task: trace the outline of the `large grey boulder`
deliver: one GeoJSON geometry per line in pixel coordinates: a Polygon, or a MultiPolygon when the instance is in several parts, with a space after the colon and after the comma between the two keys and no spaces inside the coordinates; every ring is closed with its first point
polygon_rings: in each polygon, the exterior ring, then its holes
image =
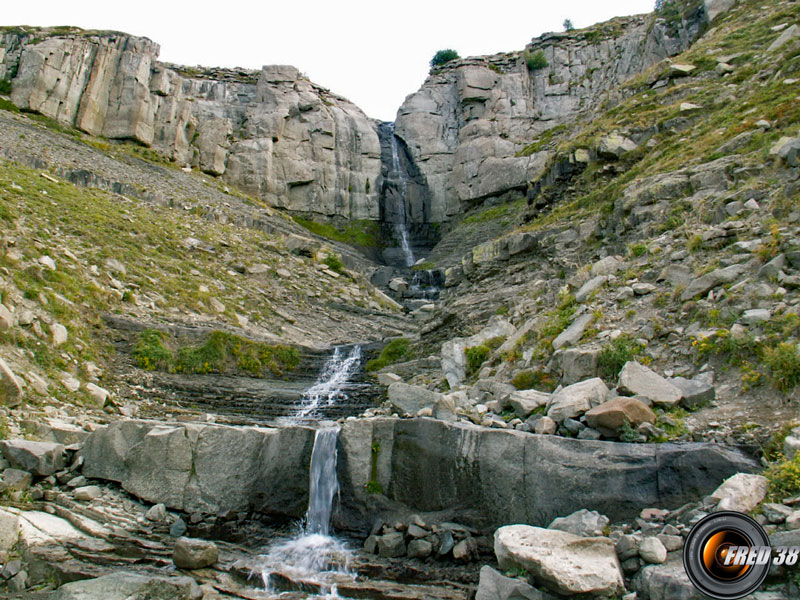
{"type": "Polygon", "coordinates": [[[550,364],[555,372],[560,374],[560,383],[565,386],[597,376],[599,350],[595,348],[578,347],[555,351],[550,364]]]}
{"type": "Polygon", "coordinates": [[[445,517],[478,527],[495,527],[509,523],[528,523],[545,527],[555,518],[588,507],[616,520],[635,517],[643,508],[655,506],[673,508],[712,492],[723,478],[740,471],[755,471],[760,465],[737,452],[716,444],[625,444],[540,435],[511,430],[489,429],[464,422],[450,423],[425,418],[409,419],[376,418],[347,421],[339,434],[338,470],[341,502],[333,517],[335,527],[356,531],[370,531],[376,512],[396,510],[399,506],[410,512],[440,512],[445,517]],[[373,480],[381,486],[382,495],[368,493],[367,486],[373,480]]]}
{"type": "Polygon", "coordinates": [[[551,394],[530,389],[532,390],[526,390],[516,391],[510,394],[506,401],[507,405],[511,407],[519,418],[525,419],[529,416],[536,410],[547,405],[550,399],[551,394]]]}
{"type": "Polygon", "coordinates": [[[600,378],[593,378],[588,380],[570,385],[553,394],[547,406],[547,416],[559,423],[567,418],[579,417],[594,407],[605,402],[609,392],[608,388],[600,378]]]}
{"type": "Polygon", "coordinates": [[[419,386],[410,385],[402,382],[395,382],[390,385],[388,389],[388,397],[393,409],[402,416],[415,416],[422,408],[429,408],[433,409],[442,400],[442,394],[437,392],[431,391],[419,386]]]}
{"type": "Polygon", "coordinates": [[[0,449],[7,460],[15,467],[32,473],[38,476],[49,476],[64,468],[66,459],[64,445],[48,442],[40,442],[17,439],[0,442],[0,449]]]}
{"type": "Polygon", "coordinates": [[[582,509],[564,517],[560,517],[553,520],[547,528],[554,529],[567,532],[578,536],[585,537],[598,536],[603,535],[603,530],[610,522],[609,518],[595,511],[591,511],[586,509],[582,509]]]}
{"type": "Polygon", "coordinates": [[[703,0],[708,17],[709,22],[713,22],[716,17],[727,12],[737,4],[739,0],[703,0]]]}
{"type": "Polygon", "coordinates": [[[647,398],[654,404],[670,407],[678,405],[682,398],[682,393],[680,389],[666,379],[636,361],[629,361],[624,366],[619,376],[618,391],[622,394],[647,398]]]}
{"type": "Polygon", "coordinates": [[[301,516],[305,512],[308,486],[308,466],[314,439],[314,430],[303,427],[273,429],[197,424],[168,424],[151,421],[118,421],[93,433],[87,440],[82,450],[84,461],[83,472],[87,477],[117,481],[128,491],[153,504],[163,503],[170,508],[192,512],[218,512],[225,509],[237,512],[255,509],[270,514],[301,516]]]}
{"type": "Polygon", "coordinates": [[[698,296],[703,295],[717,286],[734,282],[746,274],[751,268],[748,263],[733,265],[713,271],[691,281],[681,295],[681,300],[685,302],[693,299],[698,296]]]}
{"type": "Polygon", "coordinates": [[[566,532],[523,525],[511,525],[499,529],[495,532],[494,547],[499,567],[503,569],[521,567],[527,570],[536,582],[560,594],[569,595],[587,594],[602,596],[610,596],[624,591],[624,581],[614,545],[610,539],[602,537],[583,538],[566,532]]]}
{"type": "Polygon", "coordinates": [[[574,346],[580,341],[589,325],[593,322],[594,317],[590,312],[577,317],[568,327],[553,340],[552,344],[554,349],[557,350],[569,346],[574,346]]]}
{"type": "Polygon", "coordinates": [[[134,598],[150,598],[162,600],[195,600],[203,595],[193,578],[187,577],[166,577],[146,575],[121,571],[93,579],[72,582],[62,585],[55,593],[54,600],[130,600],[134,598]]]}
{"type": "Polygon", "coordinates": [[[686,408],[693,409],[707,404],[713,401],[716,396],[716,391],[714,386],[706,381],[692,379],[688,379],[681,377],[675,377],[668,380],[681,391],[682,398],[680,404],[686,408]]]}
{"type": "Polygon", "coordinates": [[[768,482],[765,476],[747,473],[739,473],[727,479],[711,494],[712,498],[718,501],[716,511],[732,510],[746,513],[755,509],[764,499],[767,492],[768,482]]]}
{"type": "Polygon", "coordinates": [[[479,583],[475,600],[547,600],[553,597],[548,594],[534,588],[522,580],[504,576],[489,565],[481,567],[479,583]]]}

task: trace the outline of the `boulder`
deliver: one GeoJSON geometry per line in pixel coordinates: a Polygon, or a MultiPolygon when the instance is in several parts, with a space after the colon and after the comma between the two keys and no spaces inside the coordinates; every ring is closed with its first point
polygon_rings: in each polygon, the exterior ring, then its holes
{"type": "Polygon", "coordinates": [[[68,338],[68,332],[65,326],[58,323],[54,323],[50,325],[51,336],[52,342],[54,346],[60,346],[67,342],[68,338]]]}
{"type": "Polygon", "coordinates": [[[624,366],[619,376],[618,391],[622,394],[647,398],[654,404],[670,407],[678,404],[682,397],[681,390],[667,380],[646,367],[635,361],[629,361],[624,366]]]}
{"type": "Polygon", "coordinates": [[[706,293],[717,286],[729,283],[733,283],[747,273],[750,268],[748,263],[733,265],[713,271],[691,281],[681,295],[681,301],[686,302],[706,293]]]}
{"type": "Polygon", "coordinates": [[[20,383],[15,374],[4,360],[0,357],[0,404],[11,407],[19,405],[22,399],[23,391],[20,383]]]}
{"type": "Polygon", "coordinates": [[[608,256],[594,263],[591,268],[591,275],[594,277],[603,275],[607,276],[616,274],[622,268],[622,262],[616,256],[608,256]]]}
{"type": "Polygon", "coordinates": [[[675,377],[667,380],[681,391],[682,397],[680,404],[686,408],[691,410],[707,404],[713,401],[716,396],[716,391],[713,385],[705,381],[687,379],[682,377],[675,377]]]}
{"type": "Polygon", "coordinates": [[[787,459],[792,459],[800,449],[800,427],[792,429],[788,436],[785,438],[783,450],[787,459]]]}
{"type": "Polygon", "coordinates": [[[0,554],[8,552],[16,545],[19,536],[20,522],[18,515],[0,508],[0,554]]]}
{"type": "Polygon", "coordinates": [[[55,592],[52,600],[129,600],[133,598],[155,598],[167,600],[194,600],[202,596],[202,592],[193,579],[189,577],[164,577],[139,574],[119,571],[98,578],[66,583],[55,592]]]}
{"type": "Polygon", "coordinates": [[[520,579],[506,577],[488,565],[481,568],[479,583],[475,600],[549,600],[552,596],[536,589],[520,579]]]}
{"type": "Polygon", "coordinates": [[[93,383],[87,383],[85,387],[87,391],[91,397],[98,406],[103,407],[107,400],[110,395],[109,391],[93,383]]]}
{"type": "Polygon", "coordinates": [[[744,473],[739,473],[724,481],[711,495],[712,499],[719,500],[715,511],[723,511],[728,510],[748,513],[756,508],[766,497],[768,483],[766,478],[760,475],[744,473]]]}
{"type": "Polygon", "coordinates": [[[560,517],[553,520],[547,528],[554,529],[567,532],[578,536],[585,537],[602,536],[604,528],[610,523],[610,519],[596,511],[591,511],[587,509],[582,509],[564,517],[560,517]]]}
{"type": "Polygon", "coordinates": [[[24,491],[30,488],[33,481],[33,477],[28,471],[11,468],[6,468],[2,474],[2,484],[4,489],[10,491],[24,491]]]}
{"type": "Polygon", "coordinates": [[[501,569],[525,568],[536,582],[558,593],[566,595],[588,594],[602,596],[610,596],[624,591],[624,580],[613,542],[609,538],[598,537],[584,538],[566,532],[523,525],[503,526],[495,532],[494,550],[501,569]]]}
{"type": "Polygon", "coordinates": [[[0,304],[0,331],[6,331],[12,328],[14,324],[14,317],[12,313],[4,304],[0,304]]]}
{"type": "Polygon", "coordinates": [[[547,406],[547,416],[559,423],[567,418],[579,417],[592,408],[601,404],[606,400],[609,390],[603,381],[597,377],[585,381],[570,385],[553,394],[547,406]]]}
{"type": "Polygon", "coordinates": [[[437,392],[431,391],[419,386],[410,385],[402,382],[395,382],[388,387],[388,399],[392,406],[393,410],[397,411],[401,416],[414,416],[421,410],[425,408],[434,408],[441,399],[443,394],[437,392]]]}
{"type": "Polygon", "coordinates": [[[405,556],[407,551],[403,533],[401,532],[391,532],[377,538],[377,548],[379,556],[383,558],[395,558],[405,556]]]}
{"type": "Polygon", "coordinates": [[[643,539],[639,545],[639,556],[646,562],[652,564],[661,564],[665,562],[667,558],[667,550],[661,541],[657,537],[649,536],[643,539]]]}
{"type": "Polygon", "coordinates": [[[598,275],[589,280],[581,286],[581,287],[576,293],[575,298],[577,302],[582,303],[586,301],[593,294],[604,286],[608,282],[608,277],[604,275],[598,275]]]}
{"type": "Polygon", "coordinates": [[[637,144],[628,138],[616,132],[603,138],[598,145],[597,152],[600,157],[613,160],[621,157],[621,156],[638,148],[637,144]]]}
{"type": "Polygon", "coordinates": [[[162,502],[153,506],[146,511],[145,516],[146,519],[153,522],[163,522],[167,520],[168,516],[167,512],[166,507],[162,502]]]}
{"type": "Polygon", "coordinates": [[[415,539],[408,543],[407,556],[410,558],[424,559],[429,557],[432,553],[433,549],[432,543],[423,539],[415,539]]]}
{"type": "Polygon", "coordinates": [[[560,383],[563,385],[568,385],[597,376],[599,350],[595,348],[589,348],[579,347],[577,348],[571,348],[556,351],[551,360],[552,369],[556,372],[560,374],[560,383]]]}
{"type": "Polygon", "coordinates": [[[453,558],[458,562],[468,562],[477,557],[478,551],[477,543],[473,537],[467,537],[454,545],[453,550],[453,558]]]}
{"type": "Polygon", "coordinates": [[[173,553],[173,562],[177,568],[193,570],[213,566],[219,560],[219,552],[216,544],[210,541],[183,537],[181,537],[176,540],[173,553]]]}
{"type": "Polygon", "coordinates": [[[536,421],[534,428],[534,433],[542,435],[554,435],[558,428],[558,423],[549,417],[545,416],[536,421]]]}
{"type": "Polygon", "coordinates": [[[727,12],[737,4],[738,0],[704,0],[706,12],[707,13],[709,22],[713,22],[716,17],[727,12]]]}
{"type": "Polygon", "coordinates": [[[511,407],[519,418],[525,419],[533,413],[538,408],[546,406],[550,398],[551,394],[530,389],[532,390],[522,390],[511,393],[506,400],[506,404],[511,407]]]}
{"type": "Polygon", "coordinates": [[[580,341],[589,325],[593,322],[594,318],[591,313],[587,313],[578,317],[560,334],[553,340],[552,345],[555,350],[568,346],[574,346],[580,341]]]}
{"type": "Polygon", "coordinates": [[[100,487],[93,485],[77,487],[74,491],[75,499],[81,501],[90,501],[100,497],[102,494],[100,487]]]}
{"type": "Polygon", "coordinates": [[[643,423],[655,424],[656,414],[639,399],[627,397],[617,397],[593,408],[586,413],[586,421],[589,426],[596,429],[608,437],[615,437],[626,422],[634,429],[643,423]]]}
{"type": "Polygon", "coordinates": [[[53,474],[65,467],[65,449],[64,445],[48,442],[38,442],[18,439],[0,442],[0,448],[3,454],[12,466],[30,472],[35,475],[44,477],[53,474]]]}
{"type": "MultiPolygon", "coordinates": [[[[800,37],[800,27],[796,24],[794,24],[783,31],[773,43],[769,46],[768,50],[770,53],[779,49],[796,38],[800,37]]],[[[792,166],[797,166],[797,164],[793,164],[792,166]]]]}

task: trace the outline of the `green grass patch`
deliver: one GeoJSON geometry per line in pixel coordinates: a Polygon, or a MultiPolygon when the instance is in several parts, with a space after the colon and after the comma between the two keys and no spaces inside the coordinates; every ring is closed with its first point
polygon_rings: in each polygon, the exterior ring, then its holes
{"type": "Polygon", "coordinates": [[[490,222],[505,219],[510,223],[510,219],[516,216],[522,210],[526,203],[524,199],[511,202],[483,208],[464,218],[461,222],[462,225],[476,225],[490,222]]]}
{"type": "Polygon", "coordinates": [[[294,221],[315,234],[330,240],[358,246],[373,248],[380,248],[384,246],[380,236],[380,226],[378,222],[367,220],[358,220],[352,221],[343,229],[339,229],[332,224],[315,221],[298,215],[293,215],[294,221]]]}
{"type": "Polygon", "coordinates": [[[466,372],[468,376],[476,374],[482,365],[488,358],[492,351],[487,345],[483,344],[465,348],[466,364],[466,372]]]}
{"type": "Polygon", "coordinates": [[[341,259],[338,255],[334,254],[330,254],[324,259],[324,263],[333,271],[342,274],[344,271],[344,265],[341,259]]]}
{"type": "Polygon", "coordinates": [[[800,492],[800,452],[790,460],[784,460],[772,465],[765,470],[763,474],[767,479],[768,485],[767,500],[771,502],[781,502],[787,498],[797,496],[800,492]]]}
{"type": "Polygon", "coordinates": [[[407,338],[397,338],[389,342],[382,350],[378,357],[367,362],[366,369],[369,372],[380,370],[391,364],[411,359],[413,355],[410,342],[407,338]]]}
{"type": "Polygon", "coordinates": [[[212,332],[202,344],[173,349],[169,347],[170,339],[168,335],[156,330],[146,330],[141,333],[134,349],[133,356],[139,367],[148,370],[160,370],[174,373],[197,374],[217,373],[222,374],[234,374],[240,372],[259,378],[281,377],[295,369],[300,361],[298,349],[284,345],[273,345],[249,340],[226,332],[218,331],[212,332]]]}
{"type": "Polygon", "coordinates": [[[8,111],[14,113],[20,113],[20,109],[11,101],[4,98],[0,98],[0,110],[8,111]]]}
{"type": "Polygon", "coordinates": [[[517,157],[523,157],[528,156],[545,149],[551,144],[556,136],[565,132],[567,128],[566,125],[559,125],[545,131],[534,141],[516,154],[517,157]]]}
{"type": "Polygon", "coordinates": [[[534,370],[521,370],[512,378],[511,383],[519,390],[537,389],[538,390],[552,392],[556,387],[557,383],[552,375],[539,369],[534,370]]]}

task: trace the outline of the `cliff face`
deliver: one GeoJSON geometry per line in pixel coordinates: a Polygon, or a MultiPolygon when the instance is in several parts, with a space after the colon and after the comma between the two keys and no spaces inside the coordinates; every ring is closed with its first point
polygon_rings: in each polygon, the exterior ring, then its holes
{"type": "Polygon", "coordinates": [[[443,221],[460,213],[471,203],[525,188],[528,182],[542,175],[550,154],[545,150],[519,155],[524,148],[546,130],[589,116],[605,102],[620,96],[619,85],[664,59],[685,50],[702,30],[707,18],[701,3],[690,16],[678,23],[668,23],[651,15],[616,19],[587,31],[551,34],[532,40],[525,51],[452,61],[432,73],[419,91],[408,96],[398,112],[395,132],[403,139],[427,181],[430,189],[433,221],[443,221]],[[542,53],[547,63],[545,67],[533,70],[528,67],[525,54],[542,53]]]}
{"type": "Polygon", "coordinates": [[[147,39],[112,33],[93,34],[71,31],[64,33],[21,32],[7,33],[0,40],[0,78],[12,80],[12,101],[22,109],[37,112],[91,134],[114,139],[131,139],[156,149],[180,163],[189,164],[221,177],[271,204],[292,210],[353,219],[377,219],[380,213],[376,181],[380,173],[380,144],[375,123],[353,104],[308,81],[294,66],[266,66],[260,72],[219,70],[212,72],[189,70],[157,62],[159,46],[147,39]]]}

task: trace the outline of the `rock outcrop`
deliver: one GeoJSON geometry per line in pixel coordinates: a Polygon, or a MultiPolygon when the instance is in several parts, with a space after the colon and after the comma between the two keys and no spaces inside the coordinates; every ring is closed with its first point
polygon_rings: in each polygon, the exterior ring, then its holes
{"type": "Polygon", "coordinates": [[[685,50],[701,31],[705,20],[705,12],[701,9],[676,30],[654,15],[619,18],[597,27],[590,35],[585,32],[552,33],[533,39],[523,51],[451,61],[432,72],[419,91],[408,96],[396,115],[396,133],[405,143],[428,183],[433,221],[444,221],[460,213],[472,203],[512,191],[524,193],[527,183],[543,175],[552,153],[545,149],[525,148],[546,131],[574,120],[582,113],[591,111],[607,100],[614,102],[617,86],[662,60],[685,50]],[[529,68],[525,58],[541,51],[547,66],[537,69],[529,68]]]}
{"type": "Polygon", "coordinates": [[[0,78],[12,80],[12,101],[23,110],[37,112],[93,135],[116,139],[129,139],[152,147],[180,164],[190,164],[206,172],[219,176],[272,205],[319,216],[370,219],[379,219],[378,185],[381,165],[377,124],[352,103],[311,82],[294,67],[279,65],[264,66],[261,71],[189,69],[158,62],[159,46],[148,39],[110,32],[72,30],[37,30],[30,33],[8,33],[0,38],[0,78]]]}

